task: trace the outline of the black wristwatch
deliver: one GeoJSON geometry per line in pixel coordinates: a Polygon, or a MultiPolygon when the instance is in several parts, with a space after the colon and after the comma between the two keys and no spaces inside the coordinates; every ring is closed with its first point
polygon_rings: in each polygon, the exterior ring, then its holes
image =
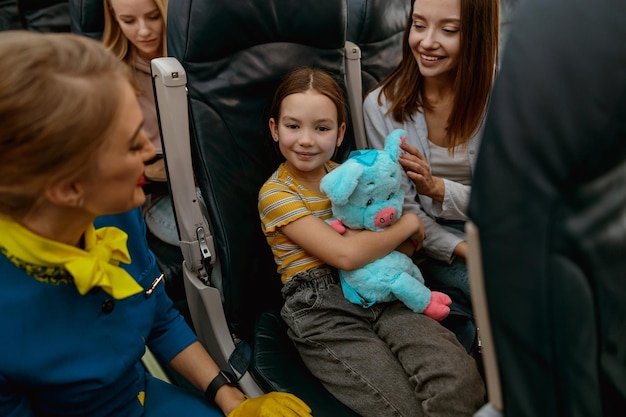
{"type": "Polygon", "coordinates": [[[231,372],[227,371],[220,371],[216,377],[211,381],[207,388],[205,392],[205,397],[209,402],[214,403],[216,394],[219,389],[224,385],[229,385],[234,387],[238,387],[237,379],[231,372]]]}

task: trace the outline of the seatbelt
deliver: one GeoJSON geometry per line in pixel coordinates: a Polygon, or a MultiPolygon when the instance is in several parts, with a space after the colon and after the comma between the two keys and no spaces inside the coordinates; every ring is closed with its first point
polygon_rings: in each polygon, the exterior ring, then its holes
{"type": "Polygon", "coordinates": [[[363,101],[361,67],[361,50],[355,43],[348,41],[345,44],[345,62],[346,76],[347,96],[355,138],[355,142],[357,149],[368,149],[369,147],[366,136],[365,131],[363,112],[363,101]]]}

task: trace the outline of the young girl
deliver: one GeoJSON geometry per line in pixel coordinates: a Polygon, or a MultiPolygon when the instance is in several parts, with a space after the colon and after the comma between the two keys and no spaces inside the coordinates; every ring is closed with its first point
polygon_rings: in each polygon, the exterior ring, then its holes
{"type": "Polygon", "coordinates": [[[499,0],[411,0],[412,8],[404,33],[402,60],[398,67],[367,96],[364,103],[364,114],[367,138],[374,148],[382,148],[387,134],[397,127],[407,131],[407,139],[403,149],[407,152],[399,160],[407,174],[402,178],[405,195],[404,212],[417,213],[425,224],[427,239],[423,242],[428,259],[419,265],[429,287],[448,294],[452,298],[451,313],[442,323],[453,331],[468,351],[475,349],[477,339],[470,298],[468,276],[465,261],[467,251],[464,230],[472,173],[480,142],[480,131],[497,64],[499,21],[499,0]]]}
{"type": "Polygon", "coordinates": [[[409,212],[382,232],[351,231],[341,236],[323,221],[331,216],[330,200],[320,193],[319,184],[322,177],[336,166],[330,159],[343,140],[346,129],[346,111],[341,89],[330,75],[319,69],[301,68],[289,73],[275,92],[269,123],[272,136],[285,160],[261,188],[259,195],[259,209],[263,230],[272,249],[284,284],[282,292],[285,299],[282,315],[289,328],[289,335],[307,366],[332,394],[362,416],[471,416],[484,402],[484,387],[475,364],[452,333],[427,316],[414,313],[401,302],[381,303],[365,309],[344,299],[336,268],[355,269],[385,255],[411,237],[423,240],[423,226],[417,215],[409,212]]]}

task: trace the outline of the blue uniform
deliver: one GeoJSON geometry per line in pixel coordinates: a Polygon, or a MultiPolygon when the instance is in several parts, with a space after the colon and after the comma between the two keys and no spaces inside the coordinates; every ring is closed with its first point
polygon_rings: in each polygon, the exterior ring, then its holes
{"type": "MultiPolygon", "coordinates": [[[[0,255],[0,330],[4,339],[0,345],[0,416],[119,416],[166,415],[166,408],[178,410],[186,415],[221,416],[220,412],[190,391],[160,382],[146,375],[140,361],[147,345],[159,360],[167,362],[197,339],[165,292],[162,282],[149,297],[143,292],[118,301],[100,289],[94,289],[82,297],[73,284],[54,284],[41,282],[16,267],[4,256],[0,255]]],[[[121,264],[145,290],[161,274],[145,240],[145,228],[139,208],[126,213],[98,218],[94,227],[115,226],[129,233],[128,247],[132,261],[129,265],[121,264]]]]}

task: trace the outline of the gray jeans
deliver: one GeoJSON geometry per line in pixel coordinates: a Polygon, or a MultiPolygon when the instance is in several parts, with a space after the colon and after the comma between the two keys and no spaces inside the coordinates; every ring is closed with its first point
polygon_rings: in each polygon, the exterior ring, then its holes
{"type": "Polygon", "coordinates": [[[413,312],[399,302],[380,303],[366,309],[351,303],[344,298],[335,270],[325,265],[297,275],[287,282],[282,289],[285,302],[281,313],[289,328],[289,335],[309,369],[335,397],[364,417],[402,416],[407,417],[469,417],[485,403],[485,388],[474,361],[456,339],[455,335],[427,316],[413,312]]]}

